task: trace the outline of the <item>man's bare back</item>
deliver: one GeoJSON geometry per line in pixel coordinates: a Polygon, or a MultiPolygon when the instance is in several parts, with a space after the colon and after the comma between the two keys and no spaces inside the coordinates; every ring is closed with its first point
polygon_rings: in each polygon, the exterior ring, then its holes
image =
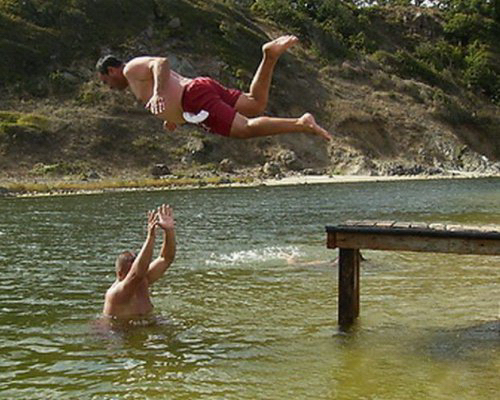
{"type": "Polygon", "coordinates": [[[149,284],[147,279],[145,277],[137,286],[136,290],[128,296],[120,296],[120,292],[123,290],[121,282],[115,281],[106,293],[103,314],[107,316],[111,316],[121,318],[130,318],[147,315],[154,309],[149,294],[149,284]]]}

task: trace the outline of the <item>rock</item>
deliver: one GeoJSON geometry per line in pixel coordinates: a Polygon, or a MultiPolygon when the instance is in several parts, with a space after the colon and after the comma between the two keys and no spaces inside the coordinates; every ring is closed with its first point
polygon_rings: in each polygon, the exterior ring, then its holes
{"type": "Polygon", "coordinates": [[[170,169],[169,168],[166,164],[155,164],[152,169],[151,172],[152,176],[156,178],[167,175],[170,175],[171,173],[170,169]]]}
{"type": "Polygon", "coordinates": [[[219,163],[219,167],[220,171],[228,173],[230,173],[234,172],[234,165],[231,160],[227,159],[224,159],[219,163]]]}
{"type": "Polygon", "coordinates": [[[193,138],[187,143],[185,147],[187,151],[186,156],[187,160],[203,163],[211,162],[211,154],[213,149],[213,145],[207,140],[203,140],[199,138],[193,138]]]}
{"type": "Polygon", "coordinates": [[[416,164],[412,166],[407,166],[400,164],[394,164],[392,165],[388,165],[385,174],[392,176],[407,176],[420,175],[428,171],[421,165],[416,164]]]}
{"type": "Polygon", "coordinates": [[[316,175],[324,175],[326,171],[323,169],[319,169],[307,168],[302,171],[303,176],[304,175],[311,175],[309,176],[316,175]]]}
{"type": "Polygon", "coordinates": [[[220,177],[219,184],[230,184],[232,183],[231,179],[230,179],[226,177],[222,177],[221,179],[220,177]]]}
{"type": "Polygon", "coordinates": [[[444,173],[443,169],[438,167],[430,167],[426,169],[425,172],[428,175],[439,175],[444,173]]]}
{"type": "Polygon", "coordinates": [[[173,70],[177,71],[182,74],[191,76],[196,75],[196,70],[193,65],[187,59],[181,58],[175,55],[171,54],[168,57],[171,67],[173,70]]]}
{"type": "Polygon", "coordinates": [[[174,17],[169,21],[168,26],[169,28],[176,29],[180,27],[181,26],[181,22],[179,18],[178,17],[174,17]]]}
{"type": "Polygon", "coordinates": [[[7,188],[1,187],[0,188],[0,197],[4,197],[9,195],[10,193],[10,192],[7,188]]]}
{"type": "Polygon", "coordinates": [[[148,39],[152,39],[154,34],[154,30],[153,26],[149,26],[144,32],[145,35],[148,39]]]}
{"type": "Polygon", "coordinates": [[[354,175],[377,176],[378,174],[377,167],[375,163],[369,158],[365,156],[361,156],[358,160],[354,167],[352,172],[354,175]]]}
{"type": "Polygon", "coordinates": [[[101,176],[95,171],[91,171],[86,175],[86,179],[93,180],[100,180],[101,178],[101,176]]]}
{"type": "Polygon", "coordinates": [[[262,169],[262,173],[266,176],[269,177],[273,177],[277,175],[281,175],[281,170],[280,166],[277,162],[273,161],[270,161],[265,163],[262,169]]]}
{"type": "Polygon", "coordinates": [[[282,165],[288,169],[298,171],[296,170],[300,170],[304,167],[300,161],[295,153],[291,150],[282,150],[278,152],[276,156],[276,160],[282,165]]]}

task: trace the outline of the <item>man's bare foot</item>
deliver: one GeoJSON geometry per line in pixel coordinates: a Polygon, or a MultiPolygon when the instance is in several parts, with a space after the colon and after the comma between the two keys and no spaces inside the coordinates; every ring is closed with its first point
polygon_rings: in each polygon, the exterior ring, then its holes
{"type": "Polygon", "coordinates": [[[331,135],[315,121],[315,118],[310,113],[306,113],[301,117],[299,118],[298,122],[305,128],[307,132],[317,135],[328,141],[332,140],[331,139],[331,135]]]}
{"type": "Polygon", "coordinates": [[[266,57],[277,58],[282,54],[289,48],[298,42],[300,40],[296,36],[292,35],[285,35],[266,43],[262,46],[262,50],[266,57]]]}

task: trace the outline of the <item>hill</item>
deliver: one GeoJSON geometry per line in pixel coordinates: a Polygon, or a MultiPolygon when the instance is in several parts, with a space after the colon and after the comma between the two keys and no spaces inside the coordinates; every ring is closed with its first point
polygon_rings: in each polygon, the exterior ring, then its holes
{"type": "Polygon", "coordinates": [[[0,0],[0,51],[4,55],[0,62],[0,165],[4,179],[43,179],[50,177],[148,176],[153,164],[164,163],[177,175],[203,175],[228,170],[264,170],[269,174],[290,171],[376,175],[437,174],[462,171],[500,174],[500,63],[498,2],[478,2],[473,0],[437,1],[434,8],[416,6],[407,1],[385,1],[385,6],[369,6],[369,2],[331,0],[319,1],[250,0],[230,1],[162,0],[89,2],[65,0],[55,2],[0,0]],[[247,89],[260,59],[262,43],[283,33],[295,33],[302,41],[280,60],[273,78],[268,115],[297,116],[308,110],[335,136],[331,145],[303,134],[239,141],[207,134],[190,125],[170,134],[163,131],[161,124],[127,93],[111,92],[96,81],[94,63],[101,54],[112,52],[125,59],[144,54],[168,56],[174,70],[188,76],[211,75],[229,86],[247,89]]]}

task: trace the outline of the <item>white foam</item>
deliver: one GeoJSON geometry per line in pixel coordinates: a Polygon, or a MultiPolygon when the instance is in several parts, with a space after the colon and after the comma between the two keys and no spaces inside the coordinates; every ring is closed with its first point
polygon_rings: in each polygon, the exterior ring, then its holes
{"type": "Polygon", "coordinates": [[[253,263],[262,263],[275,260],[287,260],[298,257],[301,254],[297,246],[286,246],[282,247],[278,246],[269,247],[254,249],[238,251],[227,254],[220,254],[212,253],[206,263],[208,265],[235,265],[253,263]]]}

